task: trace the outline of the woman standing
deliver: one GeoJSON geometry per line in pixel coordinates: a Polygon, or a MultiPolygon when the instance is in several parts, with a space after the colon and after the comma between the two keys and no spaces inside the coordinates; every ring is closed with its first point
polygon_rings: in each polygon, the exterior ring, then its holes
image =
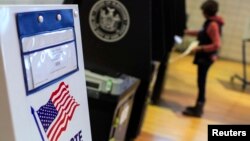
{"type": "Polygon", "coordinates": [[[197,38],[199,42],[199,47],[198,47],[192,51],[195,53],[194,64],[198,65],[197,66],[197,72],[198,80],[197,78],[198,90],[198,98],[197,98],[195,106],[191,107],[187,107],[183,112],[184,115],[191,116],[199,117],[202,116],[203,112],[203,108],[206,101],[205,92],[206,94],[206,82],[207,74],[209,69],[213,63],[218,58],[217,53],[218,50],[221,45],[221,39],[222,27],[224,23],[222,18],[218,16],[217,17],[218,8],[219,10],[219,5],[216,1],[212,0],[207,0],[202,4],[201,9],[206,20],[203,25],[203,26],[202,30],[198,31],[191,31],[189,30],[185,31],[185,34],[193,36],[197,36],[197,38]]]}

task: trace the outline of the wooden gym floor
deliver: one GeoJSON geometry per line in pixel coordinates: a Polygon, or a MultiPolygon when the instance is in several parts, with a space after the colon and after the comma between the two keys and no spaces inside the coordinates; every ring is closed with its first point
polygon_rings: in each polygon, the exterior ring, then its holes
{"type": "MultiPolygon", "coordinates": [[[[197,90],[196,87],[196,66],[192,64],[193,56],[188,56],[178,61],[170,64],[169,63],[169,68],[167,73],[165,85],[160,104],[160,106],[149,105],[148,107],[141,134],[135,141],[207,141],[207,124],[250,124],[250,86],[248,86],[245,92],[241,91],[241,82],[235,79],[234,83],[230,82],[230,77],[235,74],[242,75],[242,67],[241,63],[222,60],[217,61],[210,69],[207,82],[207,102],[205,108],[205,112],[203,118],[196,118],[183,116],[181,113],[186,106],[193,105],[195,102],[197,90]]],[[[173,53],[171,57],[176,57],[178,53],[173,53]]],[[[250,71],[250,67],[248,67],[248,75],[250,71]]]]}

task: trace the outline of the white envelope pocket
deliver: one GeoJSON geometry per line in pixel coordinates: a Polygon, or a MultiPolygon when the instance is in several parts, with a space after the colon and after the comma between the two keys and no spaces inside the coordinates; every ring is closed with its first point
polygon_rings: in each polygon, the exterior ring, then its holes
{"type": "Polygon", "coordinates": [[[59,31],[55,31],[47,33],[22,38],[22,43],[23,61],[25,66],[26,82],[28,87],[28,91],[34,90],[60,78],[66,76],[70,74],[78,69],[77,57],[77,53],[74,35],[73,28],[61,30],[59,31]]]}

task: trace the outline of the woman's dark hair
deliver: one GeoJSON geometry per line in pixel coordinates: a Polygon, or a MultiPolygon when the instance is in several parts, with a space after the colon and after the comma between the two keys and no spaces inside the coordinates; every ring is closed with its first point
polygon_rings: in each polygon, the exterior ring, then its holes
{"type": "Polygon", "coordinates": [[[201,5],[201,9],[202,9],[204,14],[208,16],[215,16],[219,9],[219,5],[218,2],[217,2],[214,0],[207,0],[201,5]]]}

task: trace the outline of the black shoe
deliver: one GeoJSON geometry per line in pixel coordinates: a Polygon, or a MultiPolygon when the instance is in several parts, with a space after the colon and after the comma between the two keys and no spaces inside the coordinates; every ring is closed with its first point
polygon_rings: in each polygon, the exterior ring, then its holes
{"type": "Polygon", "coordinates": [[[196,107],[194,106],[188,106],[188,108],[187,106],[185,110],[190,110],[191,111],[196,109],[196,107]]]}
{"type": "Polygon", "coordinates": [[[201,117],[203,113],[203,111],[204,103],[197,103],[196,106],[192,107],[187,107],[183,112],[184,115],[188,116],[201,117]]]}
{"type": "Polygon", "coordinates": [[[194,110],[189,110],[185,109],[187,110],[183,111],[183,115],[197,117],[201,117],[203,113],[203,112],[198,111],[194,110]]]}

